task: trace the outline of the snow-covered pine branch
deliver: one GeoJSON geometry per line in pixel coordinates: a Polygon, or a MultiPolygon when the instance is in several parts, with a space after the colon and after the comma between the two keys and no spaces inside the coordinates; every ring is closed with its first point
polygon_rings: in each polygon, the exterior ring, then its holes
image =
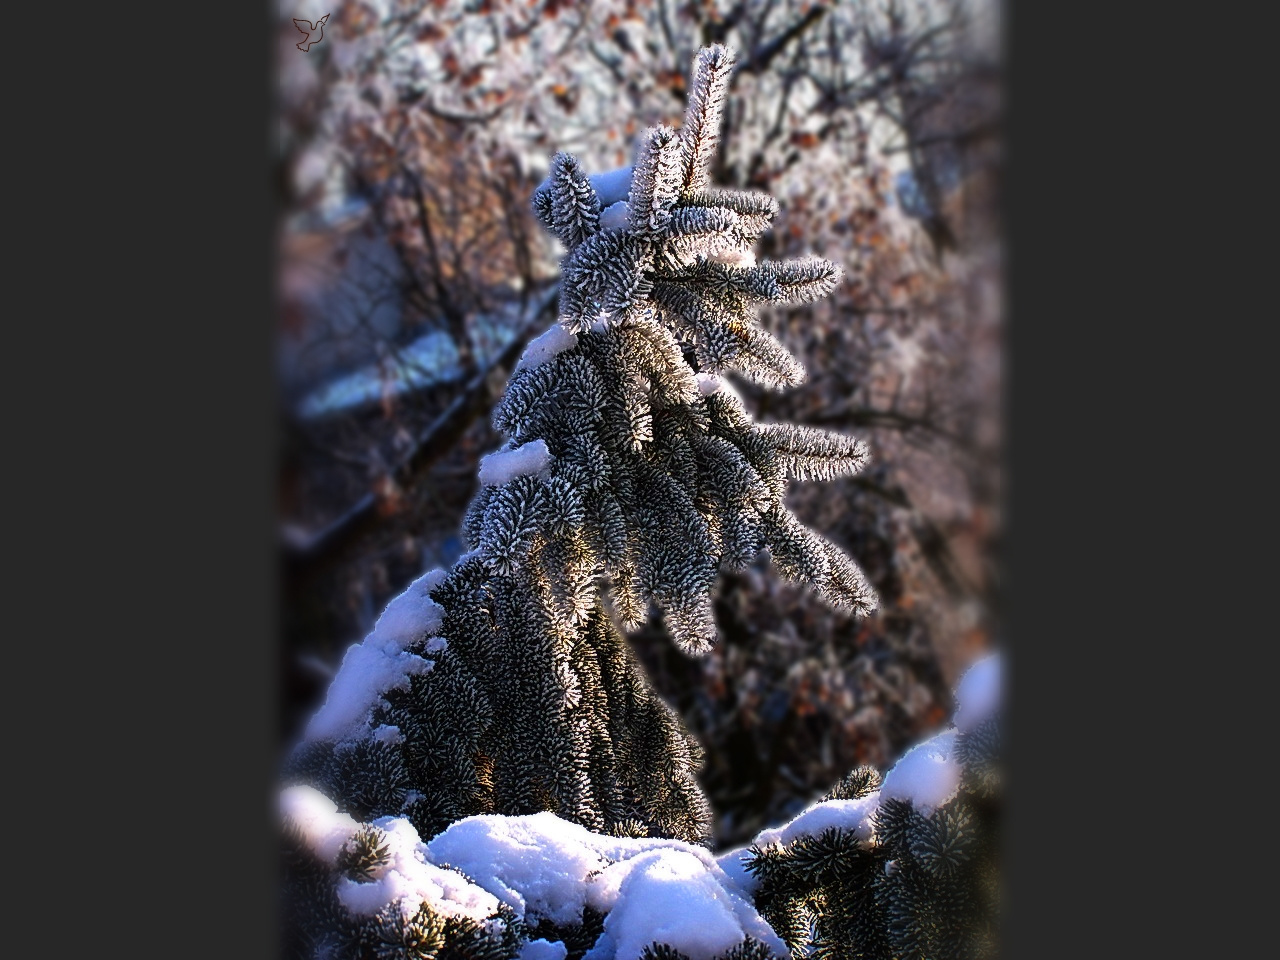
{"type": "Polygon", "coordinates": [[[432,837],[423,837],[406,817],[384,816],[361,823],[310,786],[289,787],[280,798],[285,850],[286,941],[294,955],[425,960],[455,956],[499,960],[778,960],[798,956],[874,960],[991,957],[999,921],[998,842],[1002,722],[1000,660],[997,654],[972,665],[957,687],[954,726],[914,746],[884,775],[869,767],[857,768],[789,822],[762,831],[747,845],[718,855],[678,839],[638,836],[636,823],[602,834],[550,812],[518,816],[480,815],[461,819],[432,837]]]}
{"type": "Polygon", "coordinates": [[[757,907],[793,952],[841,960],[909,958],[979,958],[995,956],[999,921],[999,826],[1001,787],[1001,660],[993,654],[971,666],[957,687],[954,726],[909,750],[883,777],[867,766],[853,771],[816,803],[785,824],[761,832],[749,846],[722,854],[717,860],[730,878],[751,894],[757,907]]]}

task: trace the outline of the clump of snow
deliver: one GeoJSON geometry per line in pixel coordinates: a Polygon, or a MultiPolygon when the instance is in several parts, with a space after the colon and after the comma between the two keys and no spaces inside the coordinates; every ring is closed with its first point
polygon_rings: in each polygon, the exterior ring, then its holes
{"type": "Polygon", "coordinates": [[[403,817],[384,817],[371,822],[386,835],[387,861],[374,870],[372,881],[360,882],[347,878],[340,880],[337,891],[339,899],[351,913],[364,916],[372,915],[394,901],[401,900],[401,909],[409,916],[425,901],[438,913],[448,916],[458,916],[481,922],[493,916],[500,906],[496,897],[469,881],[456,871],[438,866],[427,859],[426,850],[411,822],[403,817]]]}
{"type": "Polygon", "coordinates": [[[712,250],[708,255],[708,259],[725,265],[740,267],[752,267],[756,265],[756,258],[753,250],[744,250],[733,247],[725,247],[712,250]]]}
{"type": "Polygon", "coordinates": [[[443,621],[444,610],[430,598],[430,591],[436,588],[445,578],[447,574],[443,569],[435,568],[415,580],[399,595],[390,601],[375,624],[374,629],[365,642],[378,641],[385,645],[394,644],[398,649],[437,630],[443,621]]]}
{"type": "Polygon", "coordinates": [[[632,177],[632,166],[627,166],[609,171],[588,176],[588,180],[599,197],[602,208],[608,208],[620,201],[626,200],[630,192],[632,177]]]}
{"type": "MultiPolygon", "coordinates": [[[[630,192],[633,166],[626,166],[608,171],[588,175],[588,181],[598,196],[603,210],[620,201],[626,200],[630,192]]],[[[550,189],[550,174],[539,184],[538,191],[550,189]]]]}
{"type": "Polygon", "coordinates": [[[1001,685],[1001,658],[997,652],[972,664],[959,681],[956,690],[957,705],[953,722],[959,732],[968,732],[997,711],[1000,705],[1001,685]]]}
{"type": "Polygon", "coordinates": [[[761,845],[772,843],[788,844],[800,836],[815,836],[833,827],[850,831],[862,842],[871,842],[874,832],[870,817],[878,805],[880,797],[879,792],[874,792],[863,797],[854,799],[834,799],[817,802],[808,807],[789,822],[777,828],[766,829],[757,835],[755,842],[761,845]]]}
{"type": "MultiPolygon", "coordinates": [[[[959,789],[961,769],[953,751],[957,734],[971,729],[998,709],[1000,692],[1000,661],[997,653],[975,663],[967,670],[957,687],[957,709],[954,721],[955,729],[942,732],[910,749],[886,774],[879,790],[857,799],[838,799],[815,802],[786,824],[761,831],[751,843],[760,848],[776,843],[785,846],[801,836],[815,836],[830,828],[850,829],[862,843],[875,843],[873,816],[882,801],[892,799],[908,800],[923,816],[928,816],[956,795],[959,789]]],[[[745,867],[751,858],[748,847],[735,848],[720,855],[717,862],[723,873],[747,895],[753,895],[759,883],[745,867]]],[[[885,871],[891,873],[898,867],[890,861],[885,871]]]]}
{"type": "Polygon", "coordinates": [[[448,640],[444,637],[436,636],[428,639],[425,645],[425,651],[428,653],[437,653],[442,652],[448,648],[448,640]]]}
{"type": "Polygon", "coordinates": [[[749,853],[749,847],[744,846],[732,849],[717,856],[715,861],[728,878],[732,882],[745,893],[753,895],[758,884],[757,879],[746,869],[746,865],[750,858],[749,853]]]}
{"type": "Polygon", "coordinates": [[[497,451],[482,458],[479,467],[479,480],[483,485],[499,486],[508,482],[516,476],[537,473],[543,470],[550,461],[550,453],[544,441],[539,439],[514,448],[497,451]]]}
{"type": "Polygon", "coordinates": [[[579,922],[586,899],[583,883],[588,875],[604,864],[585,827],[565,821],[548,812],[521,817],[477,816],[457,821],[428,843],[429,854],[435,862],[446,862],[475,878],[478,883],[523,915],[527,910],[559,924],[579,922]]]}
{"type": "MultiPolygon", "coordinates": [[[[411,823],[405,818],[385,817],[371,822],[385,833],[386,861],[374,868],[372,879],[365,883],[342,877],[337,888],[338,898],[350,912],[363,916],[372,915],[394,901],[403,899],[401,909],[409,916],[426,900],[436,912],[449,916],[461,916],[480,922],[494,916],[500,906],[497,899],[453,870],[442,868],[428,861],[425,847],[411,823]]],[[[333,801],[312,787],[299,785],[286,788],[280,795],[280,811],[297,825],[308,847],[326,864],[334,865],[343,848],[352,840],[361,826],[351,816],[338,812],[333,801]]]]}
{"type": "Polygon", "coordinates": [[[398,726],[384,724],[376,727],[372,732],[373,740],[390,745],[394,745],[403,742],[403,737],[398,726]]]}
{"type": "Polygon", "coordinates": [[[626,227],[630,216],[630,204],[625,200],[620,200],[606,207],[601,213],[599,222],[601,229],[622,229],[626,227]]]}
{"type": "Polygon", "coordinates": [[[946,731],[912,748],[886,774],[879,793],[881,800],[896,798],[909,801],[920,813],[927,816],[957,793],[960,780],[960,766],[952,753],[956,735],[955,731],[946,731]]]}
{"type": "Polygon", "coordinates": [[[567,955],[567,946],[562,942],[553,942],[542,939],[528,941],[522,945],[517,960],[563,960],[567,955]]]}
{"type": "Polygon", "coordinates": [[[577,345],[577,335],[569,331],[557,321],[543,333],[529,342],[514,369],[513,373],[525,369],[532,369],[548,361],[561,352],[571,349],[577,345]]]}
{"type": "Polygon", "coordinates": [[[289,818],[299,829],[307,846],[324,862],[333,863],[342,847],[355,835],[360,825],[349,815],[338,812],[334,802],[315,788],[304,785],[295,785],[282,790],[279,799],[279,808],[282,815],[289,818]]]}
{"type": "Polygon", "coordinates": [[[699,393],[704,396],[713,395],[720,391],[724,385],[724,381],[719,376],[702,372],[697,372],[696,379],[699,393]]]}
{"type": "Polygon", "coordinates": [[[325,702],[307,724],[305,739],[339,741],[358,738],[371,719],[371,714],[387,691],[406,688],[412,675],[429,673],[435,662],[406,651],[406,647],[438,629],[443,621],[444,610],[428,595],[446,576],[445,571],[437,568],[421,576],[388,604],[369,635],[363,642],[351,646],[346,652],[339,670],[328,690],[325,702]]]}
{"type": "MultiPolygon", "coordinates": [[[[854,799],[834,799],[815,802],[782,826],[762,830],[751,843],[762,848],[774,843],[786,845],[803,836],[816,836],[828,829],[835,828],[851,831],[858,840],[870,844],[874,839],[872,816],[879,804],[880,792],[873,792],[863,797],[854,799]]],[[[750,858],[749,847],[741,847],[722,854],[717,858],[717,863],[725,874],[748,895],[753,895],[758,886],[758,879],[745,868],[750,858]]]]}
{"type": "Polygon", "coordinates": [[[744,940],[744,899],[727,891],[720,879],[697,856],[683,849],[654,849],[606,869],[606,873],[625,870],[626,875],[619,887],[615,903],[605,919],[603,935],[583,960],[637,960],[647,944],[656,941],[674,946],[694,960],[710,960],[744,940]]]}
{"type": "Polygon", "coordinates": [[[635,960],[644,946],[657,938],[686,953],[693,960],[707,960],[751,935],[786,957],[785,946],[756,912],[744,890],[723,871],[707,849],[662,838],[615,838],[595,833],[548,812],[519,817],[474,816],[455,823],[429,842],[426,849],[433,862],[447,863],[473,877],[478,884],[528,919],[545,917],[558,924],[578,923],[587,904],[607,914],[604,934],[587,957],[591,960],[635,960]]]}

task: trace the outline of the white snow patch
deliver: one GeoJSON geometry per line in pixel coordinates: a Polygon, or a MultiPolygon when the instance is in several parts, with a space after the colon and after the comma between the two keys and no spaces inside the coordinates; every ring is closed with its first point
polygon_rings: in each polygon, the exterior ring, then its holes
{"type": "Polygon", "coordinates": [[[601,213],[599,222],[601,229],[623,229],[627,226],[630,214],[630,204],[625,200],[620,200],[606,207],[601,213]]]}
{"type": "Polygon", "coordinates": [[[878,805],[880,793],[874,792],[863,797],[854,799],[836,799],[820,801],[811,805],[790,821],[780,827],[767,829],[757,835],[755,842],[761,846],[771,843],[788,844],[800,836],[815,836],[831,828],[850,830],[862,843],[871,842],[874,833],[871,821],[871,815],[878,805]]]}
{"type": "Polygon", "coordinates": [[[386,649],[401,649],[406,645],[438,629],[443,621],[444,610],[430,598],[429,593],[444,580],[447,574],[443,569],[435,568],[416,579],[399,595],[390,601],[379,618],[365,644],[374,641],[386,649]]]}
{"type": "Polygon", "coordinates": [[[444,610],[428,595],[447,575],[438,567],[421,576],[388,604],[369,636],[346,651],[340,668],[328,690],[325,702],[309,721],[304,739],[339,741],[358,738],[371,718],[371,713],[387,691],[406,688],[411,676],[429,672],[435,663],[407,651],[405,647],[439,628],[443,621],[444,610]]]}
{"type": "Polygon", "coordinates": [[[304,785],[295,785],[282,790],[279,799],[279,806],[282,816],[287,816],[297,825],[307,846],[325,863],[332,864],[341,849],[358,830],[359,824],[347,814],[338,812],[334,802],[315,788],[304,785]]]}
{"type": "MultiPolygon", "coordinates": [[[[588,181],[599,198],[603,210],[620,201],[626,200],[630,191],[632,176],[632,165],[594,174],[588,174],[588,181]]],[[[546,190],[550,188],[550,173],[539,185],[538,190],[546,190]]]]}
{"type": "Polygon", "coordinates": [[[529,941],[522,945],[518,960],[563,960],[567,955],[567,948],[565,943],[548,941],[543,939],[529,941]]]}
{"type": "Polygon", "coordinates": [[[605,874],[625,871],[626,876],[620,884],[615,904],[603,923],[611,943],[595,947],[585,955],[584,960],[637,960],[646,945],[656,940],[677,948],[694,960],[709,960],[744,940],[741,912],[746,901],[729,893],[698,857],[685,850],[655,849],[607,868],[605,874]]]}
{"type": "MultiPolygon", "coordinates": [[[[874,829],[871,818],[879,803],[880,793],[874,792],[861,798],[818,801],[781,826],[764,830],[757,834],[752,843],[762,848],[774,843],[786,845],[802,836],[815,836],[830,828],[849,830],[864,844],[874,841],[874,829]]],[[[725,874],[748,896],[754,895],[759,881],[745,868],[749,858],[748,847],[741,847],[719,855],[717,862],[725,874]]]]}
{"type": "Polygon", "coordinates": [[[729,880],[736,884],[738,888],[749,896],[753,894],[757,885],[757,879],[747,871],[746,864],[749,858],[748,852],[749,848],[745,846],[730,850],[717,856],[716,861],[729,880]]]}
{"type": "Polygon", "coordinates": [[[372,732],[373,740],[390,745],[400,744],[404,739],[398,726],[382,724],[376,727],[372,732]]]}
{"type": "Polygon", "coordinates": [[[429,842],[426,849],[433,862],[447,863],[473,877],[478,884],[529,920],[545,917],[560,925],[579,922],[586,904],[608,914],[603,936],[587,957],[591,960],[635,960],[643,946],[658,936],[696,960],[705,960],[752,936],[766,943],[781,956],[787,956],[785,946],[757,913],[739,884],[729,877],[705,848],[661,838],[615,838],[595,833],[547,812],[518,817],[474,816],[455,823],[429,842]]]}
{"type": "Polygon", "coordinates": [[[724,385],[724,382],[719,376],[702,372],[696,374],[697,385],[700,394],[704,396],[713,395],[719,392],[724,385]]]}
{"type": "Polygon", "coordinates": [[[953,722],[958,731],[967,733],[999,709],[1001,696],[1001,660],[997,652],[972,664],[959,681],[955,693],[957,705],[953,722]]]}
{"type": "Polygon", "coordinates": [[[626,200],[629,194],[632,180],[632,166],[627,166],[609,171],[588,176],[588,180],[599,197],[602,208],[608,208],[620,201],[626,200]]]}
{"type": "Polygon", "coordinates": [[[571,349],[577,345],[577,335],[565,329],[563,325],[557,322],[543,333],[529,342],[514,369],[513,373],[525,369],[532,369],[548,361],[561,352],[571,349]]]}
{"type": "Polygon", "coordinates": [[[754,251],[749,249],[745,250],[732,247],[716,248],[708,254],[708,259],[726,265],[738,267],[752,267],[756,265],[756,259],[754,251]]]}
{"type": "Polygon", "coordinates": [[[482,484],[493,486],[499,486],[508,482],[516,476],[537,473],[543,470],[551,460],[545,441],[538,439],[514,448],[497,451],[482,458],[479,467],[479,479],[482,484]]]}
{"type": "Polygon", "coordinates": [[[345,877],[339,881],[337,891],[339,899],[352,914],[369,916],[396,900],[402,900],[401,909],[410,916],[424,900],[437,912],[449,916],[462,916],[480,923],[492,916],[500,906],[497,899],[453,870],[442,868],[428,861],[425,847],[409,820],[399,817],[384,817],[371,822],[386,834],[388,860],[377,868],[370,882],[358,882],[345,877]]]}
{"type": "Polygon", "coordinates": [[[960,779],[960,766],[952,754],[956,735],[955,731],[946,731],[914,747],[903,756],[885,776],[879,795],[882,800],[901,799],[909,801],[920,813],[927,816],[957,793],[960,779]]]}
{"type": "Polygon", "coordinates": [[[429,653],[438,653],[448,649],[448,641],[445,637],[436,636],[428,639],[425,645],[425,651],[429,653]]]}

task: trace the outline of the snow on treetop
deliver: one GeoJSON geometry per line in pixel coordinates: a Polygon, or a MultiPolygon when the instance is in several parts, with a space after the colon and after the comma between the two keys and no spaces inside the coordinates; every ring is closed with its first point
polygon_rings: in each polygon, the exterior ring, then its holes
{"type": "Polygon", "coordinates": [[[478,476],[483,485],[500,486],[517,476],[537,473],[543,470],[552,458],[544,440],[538,439],[514,448],[500,450],[481,458],[478,476]]]}
{"type": "Polygon", "coordinates": [[[878,796],[883,800],[896,798],[908,801],[921,813],[927,816],[957,793],[960,780],[960,766],[953,754],[956,731],[946,731],[913,747],[886,774],[878,796]]]}
{"type": "Polygon", "coordinates": [[[957,705],[953,722],[958,731],[967,733],[998,710],[1000,706],[1001,684],[1001,664],[1000,655],[996,653],[972,664],[959,681],[955,693],[957,705]]]}
{"type": "Polygon", "coordinates": [[[706,848],[664,838],[618,838],[597,834],[548,812],[516,817],[474,816],[453,824],[426,845],[431,860],[458,868],[529,921],[544,916],[559,924],[580,922],[586,904],[608,914],[601,939],[583,960],[636,960],[644,946],[658,938],[695,960],[709,960],[750,936],[767,944],[781,956],[788,956],[784,945],[754,909],[744,892],[718,865],[706,848]]]}
{"type": "Polygon", "coordinates": [[[360,737],[385,692],[406,687],[412,675],[430,672],[435,662],[406,651],[406,647],[439,629],[443,620],[444,609],[430,599],[429,592],[445,578],[445,571],[437,568],[421,576],[388,604],[369,636],[346,651],[340,668],[329,688],[325,702],[309,721],[304,739],[341,741],[360,737]]]}
{"type": "MultiPolygon", "coordinates": [[[[345,877],[338,884],[337,893],[340,901],[353,915],[370,916],[397,900],[406,915],[411,915],[426,900],[436,912],[449,916],[462,916],[480,923],[498,913],[499,901],[493,895],[473,884],[456,871],[435,865],[425,855],[426,848],[409,820],[397,817],[383,817],[372,822],[383,834],[388,859],[374,868],[370,882],[357,882],[345,877]]],[[[360,825],[347,814],[339,813],[334,802],[312,787],[299,785],[283,789],[280,799],[281,812],[297,825],[308,847],[325,863],[333,865],[342,849],[356,834],[360,825]]]]}

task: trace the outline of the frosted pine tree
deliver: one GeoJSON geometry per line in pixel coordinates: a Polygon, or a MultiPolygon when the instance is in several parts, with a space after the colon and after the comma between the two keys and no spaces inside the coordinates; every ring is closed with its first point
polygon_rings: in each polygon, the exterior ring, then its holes
{"type": "MultiPolygon", "coordinates": [[[[495,814],[518,819],[544,813],[616,842],[600,861],[612,863],[646,837],[706,848],[711,813],[696,780],[701,750],[646,679],[622,634],[657,612],[674,642],[695,657],[717,642],[710,596],[720,569],[742,569],[766,549],[776,570],[857,615],[874,609],[875,593],[844,551],[805,527],[783,504],[789,479],[823,480],[858,472],[868,457],[861,441],[811,427],[755,423],[725,376],[730,372],[774,389],[802,383],[804,369],[753,316],[758,304],[809,301],[828,294],[842,278],[839,266],[818,258],[756,264],[752,249],[778,208],[767,195],[715,188],[709,174],[732,66],[729,51],[715,45],[696,55],[684,124],[647,130],[630,171],[589,177],[573,157],[559,153],[532,201],[539,216],[564,245],[559,322],[527,348],[492,416],[507,444],[480,462],[480,485],[463,523],[471,549],[450,570],[427,573],[390,604],[365,642],[352,648],[286,769],[295,811],[285,818],[290,950],[300,956],[436,956],[443,944],[471,943],[458,956],[508,957],[529,931],[512,905],[481,896],[469,877],[441,860],[434,874],[411,852],[465,818],[495,814]],[[435,890],[448,909],[428,908],[423,889],[435,890]]],[[[742,960],[786,953],[781,941],[762,923],[723,956],[742,960]]],[[[586,903],[568,923],[587,945],[609,924],[586,903]]]]}
{"type": "Polygon", "coordinates": [[[592,829],[705,840],[709,813],[695,779],[699,750],[645,680],[618,629],[640,625],[654,606],[677,645],[697,656],[717,640],[710,595],[720,568],[744,568],[764,547],[779,573],[808,583],[830,601],[860,614],[874,607],[874,593],[845,552],[803,526],[783,503],[788,478],[826,479],[858,471],[868,458],[862,442],[811,427],[755,423],[723,375],[730,370],[772,387],[799,384],[805,371],[752,316],[755,303],[808,301],[827,294],[841,278],[839,266],[818,258],[755,265],[751,250],[777,208],[766,195],[715,189],[708,182],[732,60],[724,47],[711,47],[695,59],[687,117],[679,132],[660,126],[643,136],[631,176],[587,177],[573,158],[560,153],[534,199],[535,210],[565,245],[559,323],[528,347],[492,417],[508,444],[481,462],[481,486],[463,523],[472,548],[450,571],[427,575],[393,603],[361,650],[352,651],[291,766],[360,816],[404,813],[428,836],[469,813],[554,811],[592,829]]]}

